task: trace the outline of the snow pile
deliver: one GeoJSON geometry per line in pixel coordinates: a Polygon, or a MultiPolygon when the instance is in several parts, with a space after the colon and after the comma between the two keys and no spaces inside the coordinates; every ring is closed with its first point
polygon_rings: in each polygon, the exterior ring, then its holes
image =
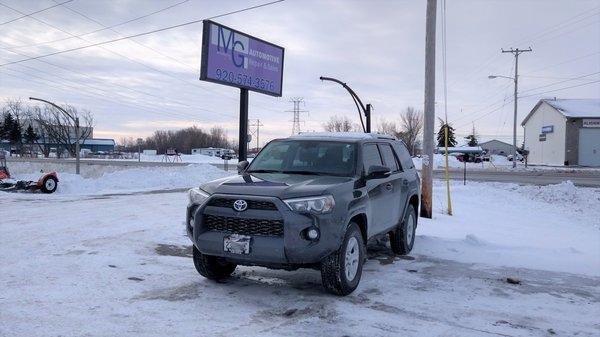
{"type": "MultiPolygon", "coordinates": [[[[171,166],[128,168],[115,171],[105,172],[96,177],[84,177],[70,173],[59,173],[59,182],[56,194],[67,195],[91,195],[145,191],[169,189],[188,188],[197,186],[201,183],[227,176],[232,175],[209,164],[191,164],[186,166],[171,166]]],[[[19,178],[35,180],[39,177],[38,173],[19,175],[19,178]]],[[[96,165],[98,170],[103,170],[105,166],[96,165]]]]}
{"type": "MultiPolygon", "coordinates": [[[[190,155],[186,154],[181,154],[179,158],[178,162],[189,163],[221,163],[221,164],[225,161],[219,157],[197,154],[190,155]]],[[[146,155],[142,154],[140,158],[142,162],[165,162],[165,155],[146,155]]],[[[169,157],[167,156],[168,161],[173,161],[174,157],[173,156],[169,157]]]]}
{"type": "Polygon", "coordinates": [[[546,186],[522,186],[514,184],[492,183],[469,183],[465,186],[453,182],[451,187],[452,195],[453,217],[446,214],[446,191],[443,181],[434,181],[434,219],[420,218],[417,241],[415,248],[417,253],[460,262],[548,270],[600,276],[600,189],[576,187],[570,182],[546,186]]]}

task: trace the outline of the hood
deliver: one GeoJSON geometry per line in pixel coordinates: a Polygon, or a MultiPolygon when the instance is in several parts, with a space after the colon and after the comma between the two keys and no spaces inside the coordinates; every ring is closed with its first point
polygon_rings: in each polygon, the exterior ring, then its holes
{"type": "Polygon", "coordinates": [[[329,187],[340,184],[353,181],[353,178],[347,177],[323,176],[300,175],[296,174],[264,173],[257,173],[253,174],[247,174],[229,177],[209,182],[199,187],[210,194],[226,194],[266,196],[271,196],[283,199],[324,194],[329,187]]]}

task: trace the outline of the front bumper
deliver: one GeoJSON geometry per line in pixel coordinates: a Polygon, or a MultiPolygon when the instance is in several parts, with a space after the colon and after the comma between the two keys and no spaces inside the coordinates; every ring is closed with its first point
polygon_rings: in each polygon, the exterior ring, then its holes
{"type": "Polygon", "coordinates": [[[343,219],[336,217],[334,213],[318,216],[292,212],[280,199],[272,197],[246,196],[242,195],[221,195],[215,194],[203,206],[192,205],[188,206],[186,226],[188,235],[199,251],[204,254],[223,257],[233,262],[244,265],[261,265],[273,267],[291,265],[306,265],[320,262],[322,258],[337,250],[341,242],[343,219]],[[229,231],[210,230],[204,222],[205,216],[222,217],[241,219],[283,220],[283,235],[251,235],[250,253],[243,255],[225,252],[223,248],[224,237],[233,232],[229,231]],[[218,207],[209,205],[212,198],[220,198],[249,200],[261,202],[271,202],[276,206],[277,210],[248,209],[242,212],[238,212],[229,207],[218,207]],[[305,230],[313,226],[319,228],[320,234],[318,240],[313,241],[306,239],[305,230]]]}

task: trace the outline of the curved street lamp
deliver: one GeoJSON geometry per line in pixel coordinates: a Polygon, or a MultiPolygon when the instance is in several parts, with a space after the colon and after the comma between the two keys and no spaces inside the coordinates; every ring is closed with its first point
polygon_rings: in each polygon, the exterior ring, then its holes
{"type": "Polygon", "coordinates": [[[499,75],[489,75],[487,79],[493,79],[500,78],[509,79],[514,82],[514,109],[513,132],[513,158],[512,167],[516,169],[517,153],[517,145],[516,141],[517,127],[517,103],[518,77],[514,77],[499,75]]]}
{"type": "Polygon", "coordinates": [[[66,110],[54,103],[40,98],[29,97],[30,100],[40,101],[49,104],[63,113],[74,122],[75,127],[76,149],[75,148],[76,156],[76,174],[80,175],[80,134],[79,117],[75,115],[69,114],[66,110]]]}
{"type": "Polygon", "coordinates": [[[356,93],[345,83],[339,80],[334,78],[322,76],[318,78],[323,81],[331,81],[339,84],[343,86],[349,93],[353,99],[359,113],[360,121],[362,126],[363,132],[370,133],[371,131],[371,111],[372,105],[368,104],[364,105],[356,93]],[[366,122],[366,129],[362,118],[362,114],[366,115],[365,116],[366,122]]]}

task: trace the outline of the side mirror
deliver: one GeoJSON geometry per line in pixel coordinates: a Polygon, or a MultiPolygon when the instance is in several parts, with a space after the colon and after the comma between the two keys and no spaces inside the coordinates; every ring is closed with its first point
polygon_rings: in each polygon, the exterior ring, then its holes
{"type": "Polygon", "coordinates": [[[239,163],[238,161],[237,168],[238,174],[242,174],[247,168],[249,164],[249,162],[247,161],[240,161],[239,163]]]}
{"type": "Polygon", "coordinates": [[[378,165],[374,165],[369,167],[366,179],[377,179],[384,178],[389,176],[391,172],[390,168],[383,166],[378,165]]]}

